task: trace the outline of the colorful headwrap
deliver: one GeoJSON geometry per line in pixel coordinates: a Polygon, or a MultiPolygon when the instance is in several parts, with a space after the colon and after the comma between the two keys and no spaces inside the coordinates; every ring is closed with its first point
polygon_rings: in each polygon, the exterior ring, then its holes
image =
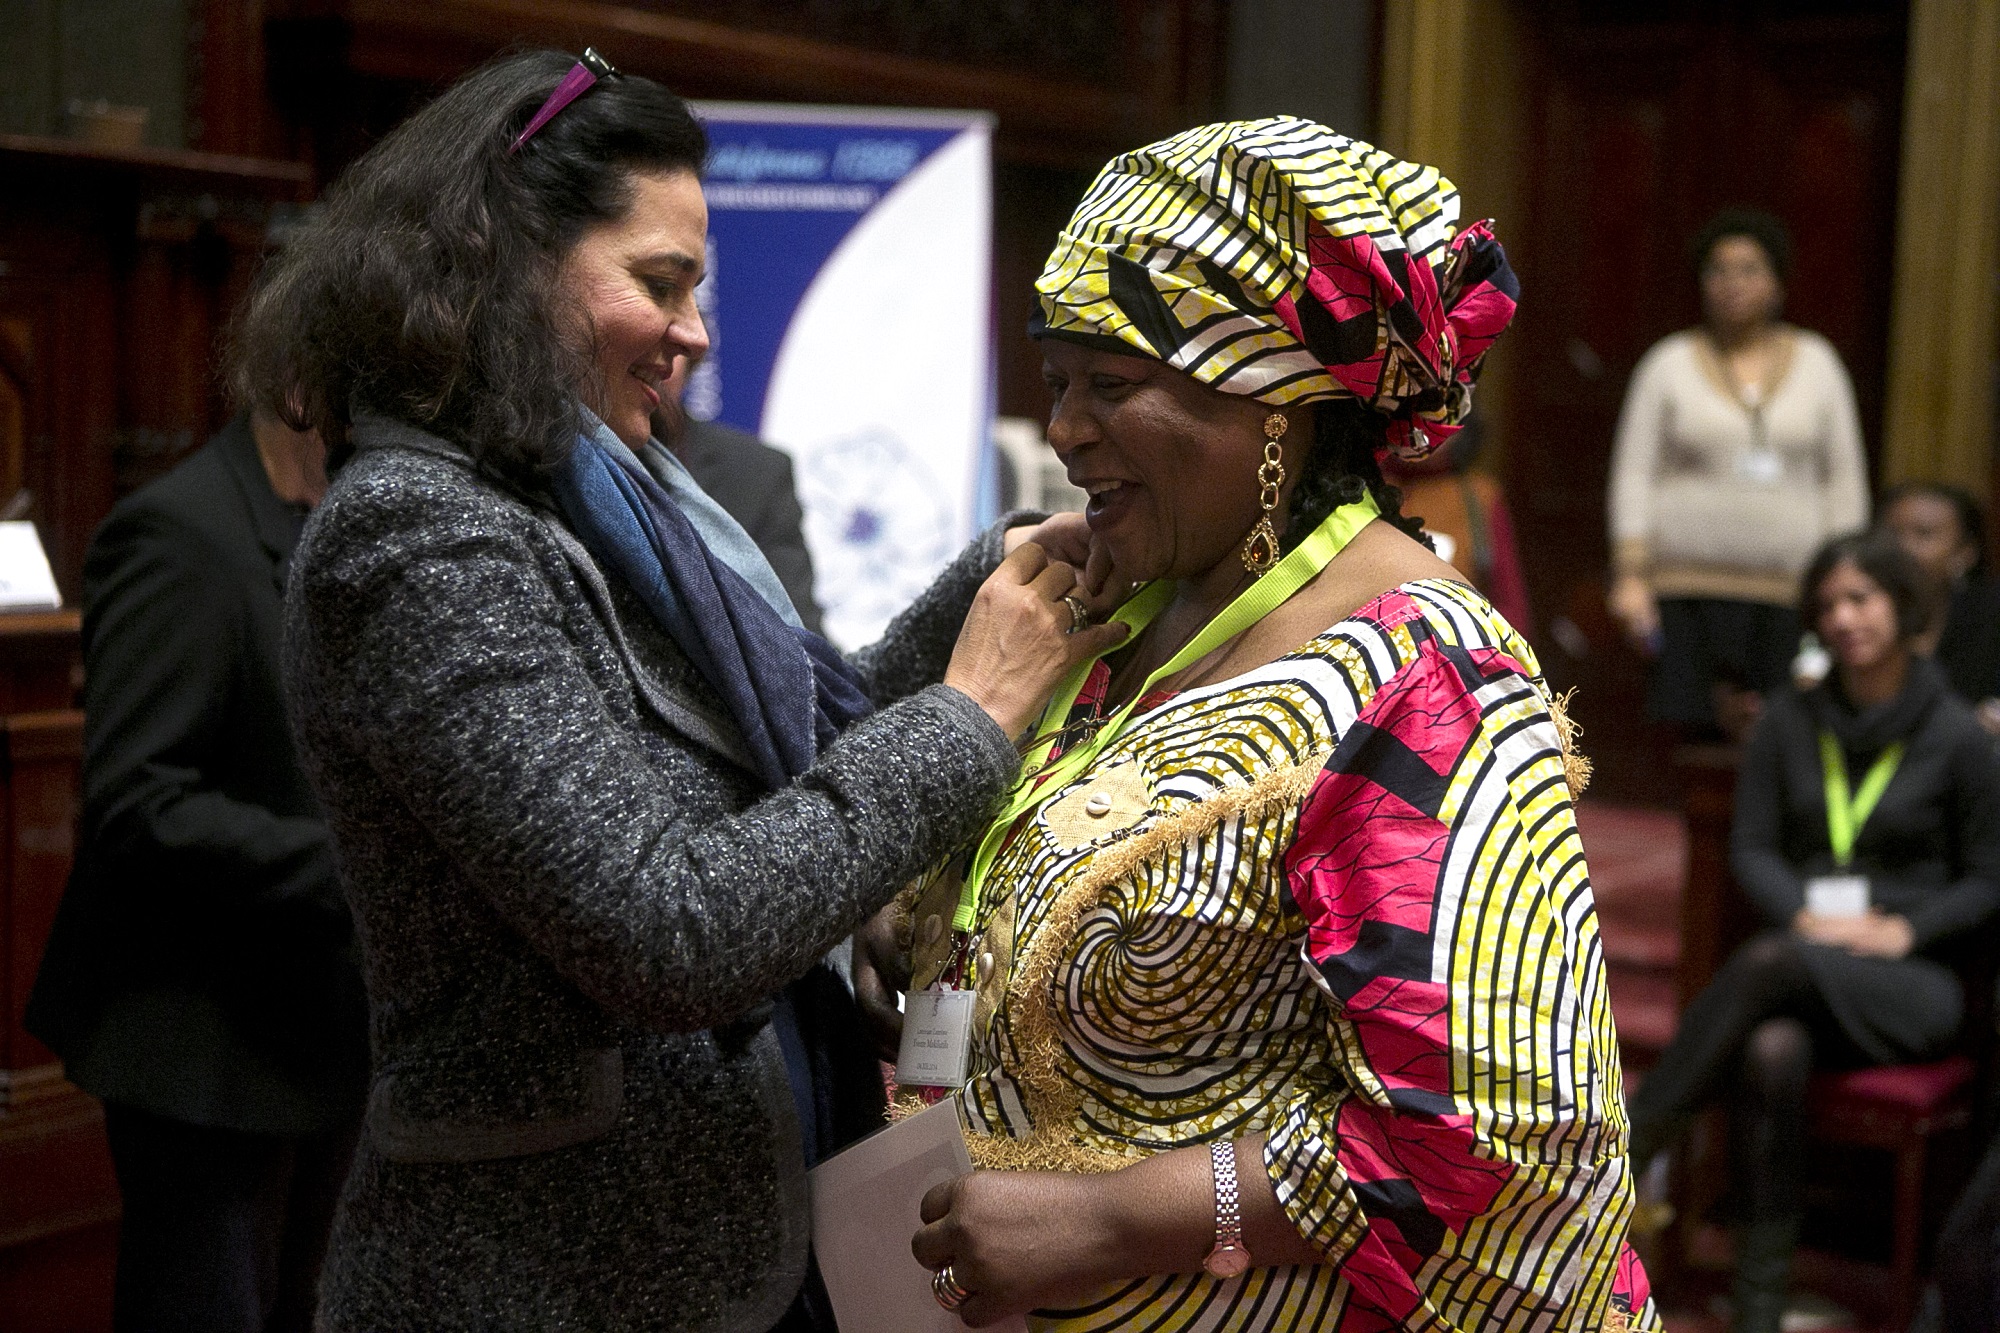
{"type": "Polygon", "coordinates": [[[1519,286],[1487,222],[1455,232],[1460,200],[1454,186],[1437,172],[1300,118],[1276,118],[1202,126],[1115,159],[1097,176],[1036,283],[1039,301],[1030,332],[1158,358],[1215,388],[1278,405],[1355,396],[1389,417],[1389,446],[1402,458],[1419,459],[1456,431],[1465,416],[1480,359],[1514,315],[1519,286]]]}

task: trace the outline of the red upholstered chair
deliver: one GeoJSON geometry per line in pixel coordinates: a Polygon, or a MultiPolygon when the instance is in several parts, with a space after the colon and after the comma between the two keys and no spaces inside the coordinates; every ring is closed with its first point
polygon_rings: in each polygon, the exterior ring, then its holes
{"type": "Polygon", "coordinates": [[[1822,1142],[1887,1151],[1894,1159],[1894,1190],[1891,1267],[1897,1327],[1906,1324],[1917,1302],[1927,1160],[1933,1137],[1968,1126],[1972,1118],[1975,1062],[1963,1054],[1930,1063],[1889,1066],[1815,1075],[1810,1089],[1811,1136],[1822,1142]]]}

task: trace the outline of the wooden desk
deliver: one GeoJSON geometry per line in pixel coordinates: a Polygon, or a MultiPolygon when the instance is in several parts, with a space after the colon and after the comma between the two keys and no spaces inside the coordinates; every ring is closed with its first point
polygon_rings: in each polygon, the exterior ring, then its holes
{"type": "Polygon", "coordinates": [[[71,867],[80,794],[84,715],[74,706],[80,682],[79,616],[75,611],[0,614],[0,1239],[0,1327],[11,1333],[76,1333],[109,1327],[111,1281],[119,1203],[97,1102],[67,1082],[53,1054],[22,1028],[23,1010],[71,867]]]}

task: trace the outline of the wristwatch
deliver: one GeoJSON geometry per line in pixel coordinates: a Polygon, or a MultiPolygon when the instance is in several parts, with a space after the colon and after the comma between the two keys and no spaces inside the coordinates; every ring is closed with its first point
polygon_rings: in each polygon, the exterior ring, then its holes
{"type": "Polygon", "coordinates": [[[1251,1257],[1243,1242],[1241,1211],[1233,1141],[1218,1141],[1211,1144],[1216,1209],[1215,1244],[1202,1264],[1207,1273],[1219,1278],[1230,1278],[1242,1274],[1251,1266],[1251,1257]]]}

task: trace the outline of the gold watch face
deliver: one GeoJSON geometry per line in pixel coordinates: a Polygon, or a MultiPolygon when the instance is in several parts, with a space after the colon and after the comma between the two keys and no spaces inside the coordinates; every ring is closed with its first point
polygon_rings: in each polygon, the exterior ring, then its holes
{"type": "Polygon", "coordinates": [[[1235,1246],[1217,1246],[1204,1261],[1204,1269],[1217,1278],[1230,1278],[1245,1272],[1250,1265],[1250,1257],[1245,1249],[1235,1246]]]}

